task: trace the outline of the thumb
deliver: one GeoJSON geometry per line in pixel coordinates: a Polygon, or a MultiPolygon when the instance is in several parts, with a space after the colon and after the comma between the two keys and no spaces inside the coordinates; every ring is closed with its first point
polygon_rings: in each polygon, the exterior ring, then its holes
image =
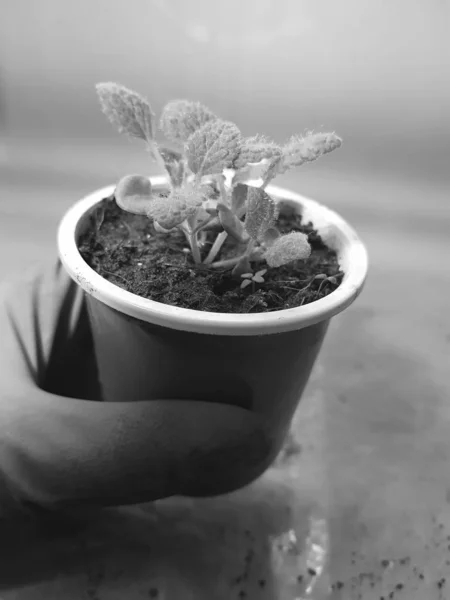
{"type": "Polygon", "coordinates": [[[0,472],[8,483],[8,488],[18,503],[54,509],[134,504],[174,495],[207,496],[226,493],[241,487],[258,477],[272,461],[271,445],[259,416],[246,410],[230,405],[181,400],[160,400],[130,403],[105,403],[68,399],[39,392],[39,400],[9,403],[10,408],[2,418],[8,435],[0,455],[0,472]]]}

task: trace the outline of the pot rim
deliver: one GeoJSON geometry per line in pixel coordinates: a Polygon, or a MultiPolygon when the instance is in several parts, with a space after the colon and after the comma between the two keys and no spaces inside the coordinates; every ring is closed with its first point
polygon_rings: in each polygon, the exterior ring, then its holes
{"type": "MultiPolygon", "coordinates": [[[[294,205],[299,205],[312,216],[314,226],[316,218],[323,223],[331,234],[330,241],[337,240],[341,255],[345,255],[345,274],[339,287],[327,296],[304,306],[266,313],[243,314],[205,312],[173,306],[140,297],[119,287],[100,276],[84,261],[77,247],[77,238],[83,216],[98,203],[113,194],[115,185],[102,188],[88,195],[71,206],[63,217],[58,228],[57,241],[60,260],[71,278],[88,294],[108,306],[127,315],[146,322],[174,329],[205,334],[236,335],[263,335],[297,330],[331,318],[345,309],[357,298],[363,288],[368,268],[368,255],[365,247],[352,227],[340,216],[323,205],[298,193],[276,186],[268,186],[267,192],[294,205]]],[[[153,186],[162,187],[168,182],[164,176],[150,177],[153,186]]]]}

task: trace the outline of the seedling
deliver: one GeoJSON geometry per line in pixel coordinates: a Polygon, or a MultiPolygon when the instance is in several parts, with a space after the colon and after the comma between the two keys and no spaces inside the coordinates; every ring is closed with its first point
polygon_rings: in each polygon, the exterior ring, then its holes
{"type": "Polygon", "coordinates": [[[264,276],[268,269],[262,269],[254,274],[251,272],[242,274],[241,277],[243,280],[240,287],[244,289],[251,284],[253,284],[252,286],[253,292],[255,287],[254,283],[264,283],[264,276]]]}
{"type": "Polygon", "coordinates": [[[117,204],[129,213],[149,216],[158,232],[167,233],[179,228],[186,237],[194,263],[212,268],[232,269],[235,277],[242,280],[241,287],[262,282],[267,269],[260,270],[254,276],[251,261],[265,262],[271,269],[298,260],[307,260],[311,251],[307,235],[297,231],[282,235],[275,226],[279,210],[277,203],[266,191],[266,187],[277,175],[317,159],[341,146],[341,139],[333,133],[308,133],[302,136],[294,135],[282,146],[264,136],[244,137],[235,124],[221,119],[201,103],[184,100],[175,100],[165,105],[158,125],[166,138],[175,147],[169,150],[156,142],[157,125],[155,116],[146,98],[116,83],[99,83],[97,90],[103,112],[118,129],[130,137],[143,140],[153,160],[167,173],[169,184],[168,193],[155,192],[148,178],[141,175],[127,175],[118,182],[114,194],[117,204]],[[235,240],[240,250],[237,256],[223,260],[216,260],[228,236],[235,240]],[[216,236],[207,252],[203,243],[208,232],[216,236]]]}

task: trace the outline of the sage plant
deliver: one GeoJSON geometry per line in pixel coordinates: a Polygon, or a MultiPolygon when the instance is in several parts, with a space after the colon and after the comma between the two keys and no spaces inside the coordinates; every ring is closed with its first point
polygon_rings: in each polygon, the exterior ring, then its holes
{"type": "MultiPolygon", "coordinates": [[[[276,227],[279,206],[266,190],[267,186],[278,175],[312,161],[340,147],[341,139],[334,133],[308,133],[304,135],[294,135],[282,146],[263,135],[244,137],[234,123],[221,119],[201,103],[187,100],[170,101],[163,109],[158,123],[149,102],[139,94],[115,83],[100,83],[96,87],[102,109],[108,118],[121,132],[144,141],[152,159],[167,174],[168,192],[154,192],[149,178],[142,175],[126,175],[117,184],[114,195],[117,204],[124,210],[134,214],[145,215],[152,220],[156,230],[165,234],[179,228],[187,238],[193,262],[211,268],[232,269],[235,276],[251,283],[252,272],[251,261],[266,262],[268,267],[275,268],[296,260],[307,260],[311,251],[306,234],[295,232],[282,235],[276,227]],[[238,255],[228,259],[218,260],[221,249],[229,235],[240,245],[238,255]],[[208,252],[202,254],[202,241],[208,231],[214,233],[215,237],[208,252]],[[158,128],[174,147],[169,149],[159,144],[156,139],[158,128]]],[[[261,277],[260,272],[253,281],[261,277]]]]}

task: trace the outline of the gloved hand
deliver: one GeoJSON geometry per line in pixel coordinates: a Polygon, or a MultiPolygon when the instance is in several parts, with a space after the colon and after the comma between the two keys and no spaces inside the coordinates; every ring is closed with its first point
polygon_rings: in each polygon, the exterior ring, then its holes
{"type": "Polygon", "coordinates": [[[91,336],[82,291],[71,281],[59,265],[47,273],[26,278],[13,284],[2,284],[0,291],[0,518],[24,512],[69,511],[104,506],[133,504],[175,495],[206,496],[228,492],[241,487],[261,474],[270,462],[268,441],[257,415],[231,405],[184,400],[110,403],[100,401],[91,336]],[[245,456],[245,469],[240,463],[245,456]]]}

